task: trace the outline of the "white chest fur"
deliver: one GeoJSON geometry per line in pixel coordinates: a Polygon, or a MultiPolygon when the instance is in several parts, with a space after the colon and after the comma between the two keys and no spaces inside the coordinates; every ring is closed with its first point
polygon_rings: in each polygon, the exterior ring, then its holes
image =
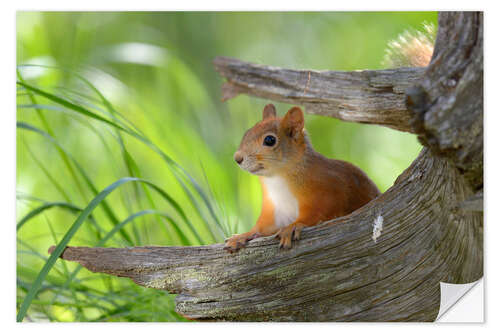
{"type": "Polygon", "coordinates": [[[290,190],[286,182],[282,177],[276,176],[272,177],[264,177],[262,178],[274,207],[274,221],[276,226],[280,228],[285,227],[294,222],[298,218],[299,212],[298,204],[297,200],[290,190]]]}

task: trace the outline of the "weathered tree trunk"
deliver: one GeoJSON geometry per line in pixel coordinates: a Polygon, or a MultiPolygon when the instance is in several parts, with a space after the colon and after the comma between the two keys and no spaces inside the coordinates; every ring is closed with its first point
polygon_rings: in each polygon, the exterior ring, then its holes
{"type": "Polygon", "coordinates": [[[77,261],[92,271],[132,278],[138,284],[177,293],[177,311],[184,316],[199,320],[280,321],[434,321],[438,313],[440,302],[439,282],[468,283],[479,279],[483,273],[482,185],[483,148],[482,106],[483,101],[482,14],[475,12],[462,13],[440,13],[438,36],[431,64],[426,69],[412,68],[377,71],[338,72],[295,71],[256,65],[219,57],[215,62],[217,70],[228,79],[223,92],[226,99],[241,93],[304,105],[307,111],[346,120],[378,124],[417,134],[425,147],[415,162],[399,177],[391,188],[379,197],[350,215],[304,230],[302,238],[291,250],[280,250],[272,237],[253,240],[248,247],[235,254],[225,253],[222,244],[196,247],[171,247],[101,248],[67,247],[61,257],[67,260],[77,261]],[[384,221],[379,237],[373,226],[376,219],[384,221]]]}

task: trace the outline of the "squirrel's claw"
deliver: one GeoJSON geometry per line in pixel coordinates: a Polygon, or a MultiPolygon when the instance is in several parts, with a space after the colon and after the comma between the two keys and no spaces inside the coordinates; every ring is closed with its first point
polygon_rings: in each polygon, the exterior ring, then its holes
{"type": "Polygon", "coordinates": [[[288,249],[292,247],[292,239],[295,240],[299,240],[301,232],[304,227],[304,225],[300,223],[295,223],[279,230],[275,237],[280,239],[280,243],[279,248],[288,249]]]}
{"type": "Polygon", "coordinates": [[[287,249],[291,248],[292,242],[292,238],[295,227],[293,224],[281,229],[280,229],[276,237],[278,237],[280,240],[279,248],[282,249],[287,249]]]}
{"type": "Polygon", "coordinates": [[[304,225],[299,223],[295,226],[293,240],[299,240],[300,238],[301,232],[304,227],[304,225]]]}
{"type": "Polygon", "coordinates": [[[238,237],[241,235],[235,235],[227,240],[223,249],[231,253],[237,252],[239,249],[243,248],[246,244],[246,239],[244,238],[238,237]]]}
{"type": "Polygon", "coordinates": [[[241,248],[245,247],[249,240],[251,240],[260,236],[260,234],[258,233],[243,233],[245,234],[234,235],[230,238],[226,239],[224,248],[223,249],[231,253],[237,252],[241,248]]]}
{"type": "Polygon", "coordinates": [[[239,251],[242,247],[243,246],[224,246],[224,250],[230,253],[235,253],[239,251]]]}

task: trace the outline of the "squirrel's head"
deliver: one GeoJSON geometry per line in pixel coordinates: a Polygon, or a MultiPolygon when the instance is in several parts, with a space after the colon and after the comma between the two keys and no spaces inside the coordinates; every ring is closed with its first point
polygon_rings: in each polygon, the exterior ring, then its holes
{"type": "Polygon", "coordinates": [[[298,107],[294,107],[289,110],[283,118],[277,117],[274,105],[268,103],[263,110],[263,119],[247,131],[244,135],[238,150],[234,153],[234,158],[237,164],[243,169],[253,174],[264,176],[272,176],[292,167],[297,163],[300,162],[309,143],[304,128],[304,118],[302,110],[298,107]]]}

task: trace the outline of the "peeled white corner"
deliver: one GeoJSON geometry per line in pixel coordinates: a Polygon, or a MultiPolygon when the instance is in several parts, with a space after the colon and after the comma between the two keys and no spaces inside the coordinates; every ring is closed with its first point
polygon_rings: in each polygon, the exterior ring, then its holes
{"type": "Polygon", "coordinates": [[[467,284],[458,284],[440,283],[441,297],[440,309],[436,321],[439,322],[466,322],[479,323],[484,322],[484,290],[483,279],[467,284]]]}

